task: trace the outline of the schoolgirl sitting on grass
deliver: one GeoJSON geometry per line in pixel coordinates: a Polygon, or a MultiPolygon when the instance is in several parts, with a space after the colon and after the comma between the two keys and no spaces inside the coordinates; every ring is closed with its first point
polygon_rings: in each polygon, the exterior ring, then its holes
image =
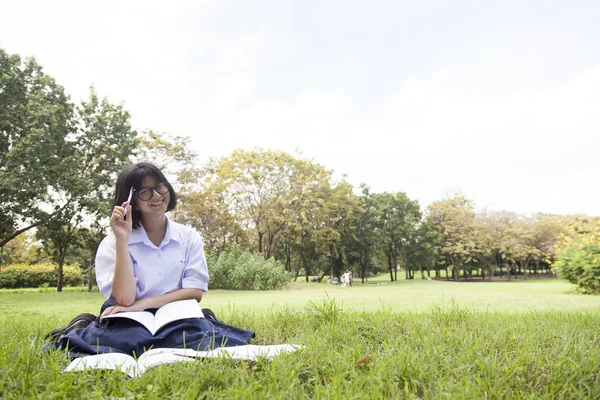
{"type": "Polygon", "coordinates": [[[53,347],[69,349],[73,356],[109,352],[121,352],[138,356],[151,348],[171,348],[184,347],[202,350],[213,347],[243,345],[254,336],[253,332],[228,325],[218,320],[210,310],[203,309],[207,318],[190,318],[173,322],[162,329],[154,336],[145,328],[137,323],[124,318],[102,319],[107,315],[128,311],[154,310],[170,302],[189,299],[201,301],[203,295],[208,289],[209,275],[201,237],[195,229],[170,220],[166,214],[175,208],[177,201],[176,193],[161,171],[154,165],[147,163],[139,163],[125,168],[118,176],[110,221],[111,231],[100,244],[96,256],[96,279],[101,293],[107,298],[98,317],[85,314],[77,317],[65,327],[52,331],[53,347]],[[131,193],[131,202],[127,201],[131,193]]]}

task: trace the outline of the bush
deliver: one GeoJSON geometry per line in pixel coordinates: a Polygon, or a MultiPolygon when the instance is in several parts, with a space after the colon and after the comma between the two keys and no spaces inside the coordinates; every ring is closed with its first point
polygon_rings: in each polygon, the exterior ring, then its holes
{"type": "Polygon", "coordinates": [[[554,265],[554,269],[559,277],[563,278],[576,285],[585,293],[600,294],[600,222],[593,231],[583,234],[577,234],[572,237],[562,234],[558,246],[559,253],[556,261],[554,265]]]}
{"type": "Polygon", "coordinates": [[[209,270],[211,277],[210,284],[210,288],[215,289],[246,290],[272,290],[283,289],[288,287],[292,277],[290,272],[286,271],[284,267],[277,261],[273,259],[265,260],[261,254],[245,251],[241,251],[238,247],[234,247],[231,252],[222,252],[217,255],[213,254],[208,257],[209,270]]]}
{"type": "MultiPolygon", "coordinates": [[[[0,288],[24,288],[53,287],[57,287],[58,276],[57,265],[53,264],[14,264],[4,267],[0,273],[0,288]]],[[[66,286],[75,286],[82,285],[85,281],[84,273],[80,268],[69,265],[63,265],[64,280],[63,284],[66,286]]]]}

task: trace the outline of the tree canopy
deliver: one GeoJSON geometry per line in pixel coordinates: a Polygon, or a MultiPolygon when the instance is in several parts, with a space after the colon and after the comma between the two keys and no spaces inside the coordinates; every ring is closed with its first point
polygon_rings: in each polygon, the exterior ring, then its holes
{"type": "Polygon", "coordinates": [[[365,183],[356,189],[345,180],[334,180],[333,172],[312,160],[278,150],[264,149],[238,150],[200,165],[197,154],[191,149],[191,138],[148,130],[140,134],[131,127],[129,112],[121,105],[100,98],[92,87],[88,98],[77,104],[72,103],[62,87],[32,58],[26,59],[0,51],[0,261],[19,262],[52,259],[59,267],[59,291],[62,284],[62,266],[72,252],[82,265],[90,266],[97,244],[103,235],[117,173],[128,163],[145,160],[157,164],[173,182],[179,193],[179,205],[173,217],[202,231],[207,251],[218,255],[234,248],[261,254],[264,260],[278,259],[296,280],[302,272],[307,280],[315,275],[319,281],[326,275],[340,276],[345,269],[353,269],[364,282],[372,274],[388,271],[391,281],[396,280],[399,268],[405,271],[405,279],[413,279],[417,269],[423,278],[433,270],[437,279],[441,271],[451,269],[453,279],[472,279],[474,273],[486,278],[502,275],[508,278],[534,275],[555,265],[562,275],[573,281],[584,275],[593,277],[586,281],[586,290],[595,292],[598,217],[537,214],[526,216],[506,211],[484,211],[476,213],[474,203],[464,195],[454,195],[434,202],[424,209],[404,192],[374,193],[365,183]]]}

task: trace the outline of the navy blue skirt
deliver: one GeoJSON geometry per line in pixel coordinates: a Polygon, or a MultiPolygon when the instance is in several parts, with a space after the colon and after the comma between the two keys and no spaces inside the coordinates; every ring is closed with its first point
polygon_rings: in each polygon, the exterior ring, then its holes
{"type": "MultiPolygon", "coordinates": [[[[251,338],[255,336],[254,332],[240,328],[230,326],[222,322],[204,318],[192,318],[175,321],[163,327],[153,336],[143,325],[127,318],[105,319],[101,324],[98,316],[95,321],[85,328],[73,331],[59,338],[51,347],[55,348],[66,349],[71,357],[113,352],[139,356],[152,348],[187,348],[197,350],[203,350],[229,346],[246,345],[251,338]]],[[[112,305],[108,300],[103,304],[100,315],[105,308],[112,305]]],[[[154,312],[156,310],[145,310],[154,312]]]]}

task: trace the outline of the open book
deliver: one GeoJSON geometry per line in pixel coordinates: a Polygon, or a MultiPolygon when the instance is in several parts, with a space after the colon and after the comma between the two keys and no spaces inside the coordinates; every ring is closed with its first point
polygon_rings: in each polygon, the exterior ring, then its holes
{"type": "Polygon", "coordinates": [[[178,362],[193,361],[205,358],[217,358],[221,357],[239,360],[256,360],[260,358],[271,359],[280,354],[293,352],[302,348],[302,346],[296,345],[284,344],[280,345],[247,345],[231,347],[224,347],[206,351],[197,351],[189,349],[163,348],[153,349],[144,353],[137,359],[123,353],[109,353],[83,357],[73,360],[63,372],[80,371],[88,369],[108,369],[119,370],[133,378],[137,378],[148,369],[163,364],[168,364],[178,362]]]}
{"type": "Polygon", "coordinates": [[[172,302],[161,307],[153,314],[147,311],[126,312],[114,314],[103,317],[103,319],[122,318],[126,318],[134,320],[144,326],[154,335],[162,327],[171,322],[188,318],[205,318],[196,300],[191,299],[172,302]]]}

